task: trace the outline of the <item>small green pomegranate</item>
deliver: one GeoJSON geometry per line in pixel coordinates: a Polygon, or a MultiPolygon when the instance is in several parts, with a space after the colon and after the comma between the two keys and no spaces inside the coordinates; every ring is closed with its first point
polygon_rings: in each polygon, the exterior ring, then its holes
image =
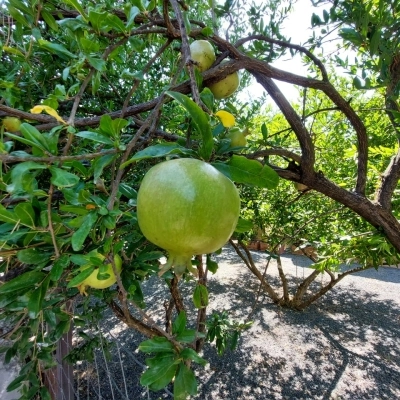
{"type": "MultiPolygon", "coordinates": [[[[212,84],[208,85],[209,88],[213,94],[216,99],[224,99],[230,96],[235,93],[238,88],[240,84],[240,80],[239,73],[236,71],[229,75],[228,75],[222,80],[212,84]]],[[[226,60],[223,60],[221,64],[227,62],[226,60]]]]}
{"type": "MultiPolygon", "coordinates": [[[[107,264],[107,268],[106,273],[110,275],[107,279],[101,279],[103,280],[98,279],[99,268],[95,268],[95,269],[78,287],[81,294],[87,295],[86,291],[86,287],[91,287],[97,289],[104,289],[109,287],[116,283],[117,279],[113,269],[111,263],[107,264]]],[[[117,272],[121,272],[122,268],[122,259],[118,254],[114,254],[114,261],[117,272]]],[[[81,266],[81,270],[83,270],[90,267],[90,265],[85,266],[81,266]]],[[[102,255],[97,255],[103,260],[106,258],[102,255]]]]}
{"type": "Polygon", "coordinates": [[[228,240],[234,231],[238,220],[240,208],[240,197],[234,184],[225,176],[208,163],[194,159],[176,159],[163,162],[151,168],[145,176],[138,191],[137,206],[138,223],[144,235],[148,240],[167,251],[169,255],[167,263],[159,271],[160,276],[172,267],[179,278],[187,269],[197,276],[197,271],[192,265],[191,260],[193,255],[208,254],[220,249],[228,240]]]}
{"type": "Polygon", "coordinates": [[[210,68],[213,63],[214,63],[216,58],[214,50],[212,46],[208,41],[204,40],[197,40],[192,42],[190,46],[191,58],[196,61],[198,70],[202,72],[210,68]]]}

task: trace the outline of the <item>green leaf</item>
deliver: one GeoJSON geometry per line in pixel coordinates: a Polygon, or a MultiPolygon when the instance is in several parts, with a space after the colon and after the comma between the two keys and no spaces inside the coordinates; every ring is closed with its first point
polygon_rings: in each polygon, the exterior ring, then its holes
{"type": "Polygon", "coordinates": [[[142,1],[143,0],[132,0],[131,2],[133,6],[136,6],[141,12],[146,11],[146,9],[143,4],[142,1]]]}
{"type": "Polygon", "coordinates": [[[184,330],[176,335],[176,340],[179,342],[187,343],[191,343],[195,340],[197,335],[197,331],[193,329],[184,329],[184,330]]]}
{"type": "Polygon", "coordinates": [[[63,272],[68,266],[70,262],[69,256],[66,254],[62,254],[54,263],[51,269],[50,274],[50,279],[55,282],[59,280],[63,272]]]}
{"type": "MultiPolygon", "coordinates": [[[[34,148],[37,148],[44,152],[45,150],[42,146],[31,140],[29,140],[25,138],[8,132],[4,132],[4,136],[5,135],[15,140],[25,144],[34,148]]],[[[22,155],[27,157],[32,155],[26,153],[25,153],[22,155]]],[[[15,152],[12,153],[15,154],[15,152]]]]}
{"type": "Polygon", "coordinates": [[[4,206],[0,204],[0,221],[8,223],[12,223],[14,224],[18,223],[19,219],[14,212],[8,211],[4,206]]]}
{"type": "Polygon", "coordinates": [[[132,29],[135,23],[135,19],[138,14],[140,14],[140,11],[138,7],[134,6],[130,8],[129,13],[127,16],[126,30],[128,31],[128,30],[132,29]]]}
{"type": "Polygon", "coordinates": [[[86,57],[90,65],[98,71],[104,71],[106,64],[105,60],[102,59],[97,57],[87,56],[86,57]]]}
{"type": "Polygon", "coordinates": [[[40,282],[44,279],[46,275],[39,271],[29,271],[3,284],[0,288],[0,294],[5,294],[24,289],[31,288],[35,285],[40,282]]]}
{"type": "Polygon", "coordinates": [[[146,353],[159,352],[173,352],[174,348],[172,344],[164,337],[154,337],[154,338],[141,342],[139,346],[139,350],[146,353]]]}
{"type": "Polygon", "coordinates": [[[55,330],[53,333],[52,338],[55,342],[56,341],[59,339],[66,333],[70,330],[70,324],[71,322],[68,318],[67,320],[59,321],[55,330]]]}
{"type": "Polygon", "coordinates": [[[345,40],[347,40],[356,45],[359,46],[363,43],[363,38],[360,34],[359,32],[352,28],[343,28],[339,30],[339,36],[340,36],[345,40]]]}
{"type": "Polygon", "coordinates": [[[47,141],[46,137],[41,133],[33,126],[27,123],[22,123],[20,127],[20,130],[23,136],[27,139],[31,141],[36,143],[38,147],[44,149],[51,154],[51,150],[48,142],[47,141]]]}
{"type": "Polygon", "coordinates": [[[214,96],[210,89],[206,87],[205,87],[200,94],[200,98],[203,103],[210,109],[212,110],[213,109],[214,101],[214,96]]]}
{"type": "Polygon", "coordinates": [[[20,203],[15,206],[14,211],[20,222],[22,224],[29,227],[34,228],[35,226],[35,213],[31,203],[26,202],[24,203],[20,203]]]}
{"type": "Polygon", "coordinates": [[[117,30],[115,31],[125,32],[125,25],[121,19],[116,15],[109,13],[107,13],[106,20],[107,25],[113,29],[117,30]]]}
{"type": "Polygon", "coordinates": [[[206,161],[210,159],[214,146],[213,137],[208,115],[191,99],[187,96],[183,94],[177,92],[167,91],[166,94],[170,96],[180,103],[189,113],[193,121],[194,126],[199,135],[201,135],[203,140],[200,148],[199,152],[202,158],[206,161]]]}
{"type": "Polygon", "coordinates": [[[94,141],[98,143],[101,143],[106,144],[112,146],[114,145],[114,142],[108,137],[102,134],[96,132],[88,131],[82,131],[74,134],[76,136],[94,141]]]}
{"type": "Polygon", "coordinates": [[[102,74],[100,71],[96,71],[92,76],[91,83],[92,83],[92,87],[91,92],[93,96],[96,94],[99,89],[101,85],[101,78],[102,74]]]}
{"type": "Polygon", "coordinates": [[[206,36],[210,36],[213,35],[214,31],[211,27],[206,27],[201,30],[202,35],[206,36]]]}
{"type": "Polygon", "coordinates": [[[74,8],[83,16],[86,21],[88,18],[83,8],[79,2],[78,0],[64,0],[64,3],[71,5],[74,8]]]}
{"type": "Polygon", "coordinates": [[[356,89],[362,89],[363,87],[363,85],[359,77],[355,76],[353,80],[353,84],[356,89]]]}
{"type": "Polygon", "coordinates": [[[159,251],[143,251],[136,257],[136,261],[139,262],[143,262],[157,260],[164,256],[163,252],[159,251]]]}
{"type": "Polygon", "coordinates": [[[102,175],[104,168],[110,164],[116,157],[116,155],[114,154],[108,154],[98,158],[92,163],[93,173],[93,178],[95,182],[102,175]]]}
{"type": "Polygon", "coordinates": [[[20,250],[17,253],[17,257],[20,262],[28,264],[40,264],[44,263],[48,260],[50,259],[51,253],[44,252],[39,250],[35,248],[30,248],[26,249],[20,250]]]}
{"type": "Polygon", "coordinates": [[[141,385],[149,387],[151,390],[156,391],[160,390],[166,387],[171,381],[175,375],[177,370],[178,366],[175,361],[171,362],[164,361],[166,362],[161,364],[156,367],[151,367],[143,373],[140,379],[141,385]]]}
{"type": "Polygon", "coordinates": [[[42,283],[39,287],[37,287],[34,291],[30,293],[29,297],[28,306],[27,304],[28,314],[29,318],[34,319],[38,316],[42,308],[43,301],[47,292],[48,287],[49,285],[50,279],[48,276],[42,283]]]}
{"type": "Polygon", "coordinates": [[[206,266],[208,270],[214,274],[217,272],[218,268],[218,264],[217,262],[212,260],[210,256],[211,255],[207,255],[206,260],[206,266]]]}
{"type": "Polygon", "coordinates": [[[58,31],[59,27],[51,13],[45,9],[41,9],[41,14],[43,18],[46,23],[52,30],[57,31],[58,31]]]}
{"type": "Polygon", "coordinates": [[[174,335],[179,334],[183,332],[185,328],[187,320],[186,317],[186,313],[183,311],[181,311],[178,315],[174,321],[172,325],[172,332],[174,335]]]}
{"type": "Polygon", "coordinates": [[[72,235],[71,240],[72,247],[74,251],[78,251],[82,249],[83,244],[90,231],[97,220],[97,215],[95,212],[91,212],[87,214],[87,215],[79,229],[72,235]]]}
{"type": "Polygon", "coordinates": [[[137,191],[129,185],[125,183],[120,183],[119,186],[119,191],[121,194],[129,199],[136,199],[137,197],[137,191]]]}
{"type": "Polygon", "coordinates": [[[75,287],[82,283],[86,278],[90,276],[93,271],[95,270],[95,267],[96,266],[92,265],[86,268],[82,271],[70,281],[69,282],[67,286],[68,288],[75,287]]]}
{"type": "Polygon", "coordinates": [[[55,167],[50,165],[49,169],[51,173],[52,177],[51,178],[51,183],[57,187],[59,188],[63,188],[75,186],[79,181],[79,177],[75,175],[60,168],[55,167]]]}
{"type": "Polygon", "coordinates": [[[6,389],[8,393],[9,392],[13,391],[19,388],[24,382],[28,380],[28,375],[30,374],[25,374],[25,373],[20,375],[12,381],[9,384],[6,389]]]}
{"type": "Polygon", "coordinates": [[[43,385],[40,389],[39,394],[39,398],[42,400],[52,400],[52,398],[48,389],[44,386],[43,385]]]}
{"type": "Polygon", "coordinates": [[[263,166],[259,161],[247,159],[246,157],[242,156],[233,155],[231,159],[227,164],[221,163],[213,163],[212,165],[221,172],[223,173],[233,181],[238,183],[242,183],[263,188],[273,189],[278,185],[279,177],[277,173],[270,167],[266,165],[263,166]]]}
{"type": "Polygon", "coordinates": [[[47,166],[33,162],[29,161],[30,162],[23,162],[18,164],[12,169],[11,174],[11,183],[7,186],[7,190],[14,195],[18,195],[25,196],[26,194],[45,195],[47,194],[43,191],[37,190],[37,183],[35,179],[36,173],[32,173],[31,170],[36,170],[47,169],[47,166]]]}
{"type": "Polygon", "coordinates": [[[159,368],[163,366],[164,365],[169,365],[175,362],[176,362],[177,356],[176,358],[176,354],[168,352],[169,353],[157,353],[154,357],[150,358],[146,358],[145,362],[148,367],[155,368],[159,368]]]}
{"type": "Polygon", "coordinates": [[[193,295],[193,302],[196,308],[203,308],[207,306],[209,301],[208,298],[208,292],[207,288],[203,285],[202,284],[198,284],[195,289],[193,295]]]}
{"type": "Polygon", "coordinates": [[[188,396],[192,396],[197,394],[197,382],[194,374],[192,370],[185,365],[182,361],[179,365],[179,369],[174,382],[174,400],[185,400],[188,396]]]}
{"type": "Polygon", "coordinates": [[[153,146],[147,147],[147,148],[136,153],[132,158],[121,165],[121,168],[125,168],[128,165],[134,162],[145,159],[152,158],[158,158],[163,157],[174,154],[192,155],[193,151],[182,146],[176,143],[163,143],[161,144],[157,144],[153,146]]]}
{"type": "Polygon", "coordinates": [[[22,25],[26,26],[30,28],[27,18],[22,14],[15,8],[11,6],[8,6],[8,11],[14,20],[18,22],[22,25]]]}
{"type": "Polygon", "coordinates": [[[77,58],[77,56],[69,51],[62,45],[54,43],[48,41],[43,39],[39,39],[38,42],[39,46],[44,49],[50,52],[59,56],[64,59],[75,58],[77,58]]]}
{"type": "Polygon", "coordinates": [[[240,233],[242,233],[250,231],[252,229],[254,225],[253,221],[244,219],[240,217],[239,218],[237,225],[235,229],[235,232],[240,233]]]}
{"type": "Polygon", "coordinates": [[[107,135],[115,138],[119,138],[121,132],[129,123],[126,119],[118,118],[112,119],[109,114],[108,116],[107,114],[101,117],[100,122],[100,129],[103,133],[107,135]]]}
{"type": "Polygon", "coordinates": [[[181,357],[185,360],[191,360],[203,366],[205,366],[208,362],[208,361],[199,356],[197,352],[191,348],[184,348],[180,353],[180,357],[181,357]]]}
{"type": "Polygon", "coordinates": [[[261,129],[262,135],[264,140],[267,140],[268,138],[268,129],[265,123],[263,123],[261,127],[261,129]]]}

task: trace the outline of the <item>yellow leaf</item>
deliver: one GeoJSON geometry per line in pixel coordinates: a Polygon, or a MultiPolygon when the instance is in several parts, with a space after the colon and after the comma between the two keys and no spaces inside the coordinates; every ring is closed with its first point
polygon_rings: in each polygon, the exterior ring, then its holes
{"type": "Polygon", "coordinates": [[[224,127],[229,128],[233,127],[235,124],[235,117],[231,114],[228,112],[223,110],[219,110],[219,111],[215,113],[215,117],[216,115],[220,120],[224,127]]]}
{"type": "Polygon", "coordinates": [[[52,107],[44,105],[39,105],[35,106],[29,111],[34,114],[39,114],[43,111],[52,116],[58,121],[64,124],[67,124],[59,115],[56,110],[55,111],[52,107]]]}

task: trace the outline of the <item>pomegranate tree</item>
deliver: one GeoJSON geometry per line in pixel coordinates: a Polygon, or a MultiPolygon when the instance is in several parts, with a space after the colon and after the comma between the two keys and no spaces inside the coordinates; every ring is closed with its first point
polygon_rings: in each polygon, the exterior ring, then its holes
{"type": "Polygon", "coordinates": [[[181,276],[187,269],[197,276],[197,271],[191,264],[192,255],[207,254],[214,252],[222,247],[233,233],[238,220],[240,208],[240,200],[238,192],[234,184],[224,175],[208,163],[194,159],[175,159],[163,162],[151,168],[145,176],[138,191],[137,208],[138,223],[144,235],[148,240],[167,251],[169,255],[167,263],[159,271],[160,276],[172,267],[177,276],[181,276]]]}

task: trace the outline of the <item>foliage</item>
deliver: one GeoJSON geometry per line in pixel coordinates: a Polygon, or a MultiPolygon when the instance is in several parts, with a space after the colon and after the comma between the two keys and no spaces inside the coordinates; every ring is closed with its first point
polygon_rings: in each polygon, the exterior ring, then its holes
{"type": "MultiPolygon", "coordinates": [[[[142,287],[147,280],[156,278],[163,252],[143,237],[136,218],[137,191],[145,173],[154,165],[168,158],[187,157],[205,160],[231,179],[241,191],[243,210],[236,232],[237,249],[251,272],[260,280],[262,288],[279,304],[301,308],[318,298],[314,295],[304,300],[306,281],[300,294],[277,296],[255,266],[243,242],[260,229],[270,243],[270,254],[279,261],[278,247],[285,242],[318,245],[323,258],[316,264],[314,277],[325,271],[331,275],[339,262],[356,260],[368,267],[398,260],[400,238],[398,182],[400,171],[398,94],[400,90],[398,4],[394,1],[322,1],[322,18],[315,13],[310,19],[315,31],[304,47],[289,42],[279,28],[293,6],[291,1],[248,2],[239,0],[198,2],[168,1],[94,2],[73,0],[47,2],[7,0],[1,10],[0,119],[5,122],[9,116],[22,122],[17,131],[2,121],[0,148],[0,250],[0,317],[8,328],[5,337],[10,345],[2,348],[7,362],[16,356],[25,365],[8,389],[20,388],[22,399],[49,398],[42,372],[54,365],[53,353],[58,342],[74,323],[81,338],[80,354],[70,353],[70,362],[82,355],[89,360],[97,339],[83,333],[81,327],[95,325],[107,307],[125,324],[148,337],[138,348],[151,356],[140,382],[154,391],[174,382],[174,396],[182,399],[198,391],[191,363],[205,364],[199,353],[205,341],[216,343],[218,353],[237,344],[238,334],[249,325],[231,321],[225,311],[207,320],[208,289],[206,276],[219,268],[210,255],[191,260],[200,275],[195,279],[185,274],[180,281],[170,270],[160,281],[171,292],[166,314],[165,328],[151,320],[142,287]],[[259,99],[242,100],[234,96],[219,103],[207,87],[240,70],[240,89],[257,79],[266,94],[259,99]],[[215,65],[201,74],[190,59],[190,41],[207,39],[218,53],[215,65]],[[97,267],[103,275],[110,263],[117,278],[117,285],[103,290],[88,289],[89,298],[83,298],[76,287],[97,267]],[[285,55],[300,56],[309,69],[308,77],[270,67],[270,63],[285,55]],[[331,37],[358,53],[353,62],[337,53],[332,64],[322,51],[331,37]],[[278,79],[301,87],[299,103],[290,105],[273,81],[278,79]],[[247,146],[231,147],[229,128],[247,132],[247,146]],[[337,76],[335,70],[338,65],[348,71],[352,81],[337,76]],[[267,95],[274,101],[280,112],[263,107],[267,95]],[[114,254],[123,258],[122,273],[115,268],[114,254]],[[193,287],[188,305],[181,292],[193,287]],[[296,192],[293,182],[307,186],[305,192],[296,192]],[[88,306],[94,298],[98,307],[88,306]]],[[[327,291],[348,273],[333,278],[327,291]]]]}

